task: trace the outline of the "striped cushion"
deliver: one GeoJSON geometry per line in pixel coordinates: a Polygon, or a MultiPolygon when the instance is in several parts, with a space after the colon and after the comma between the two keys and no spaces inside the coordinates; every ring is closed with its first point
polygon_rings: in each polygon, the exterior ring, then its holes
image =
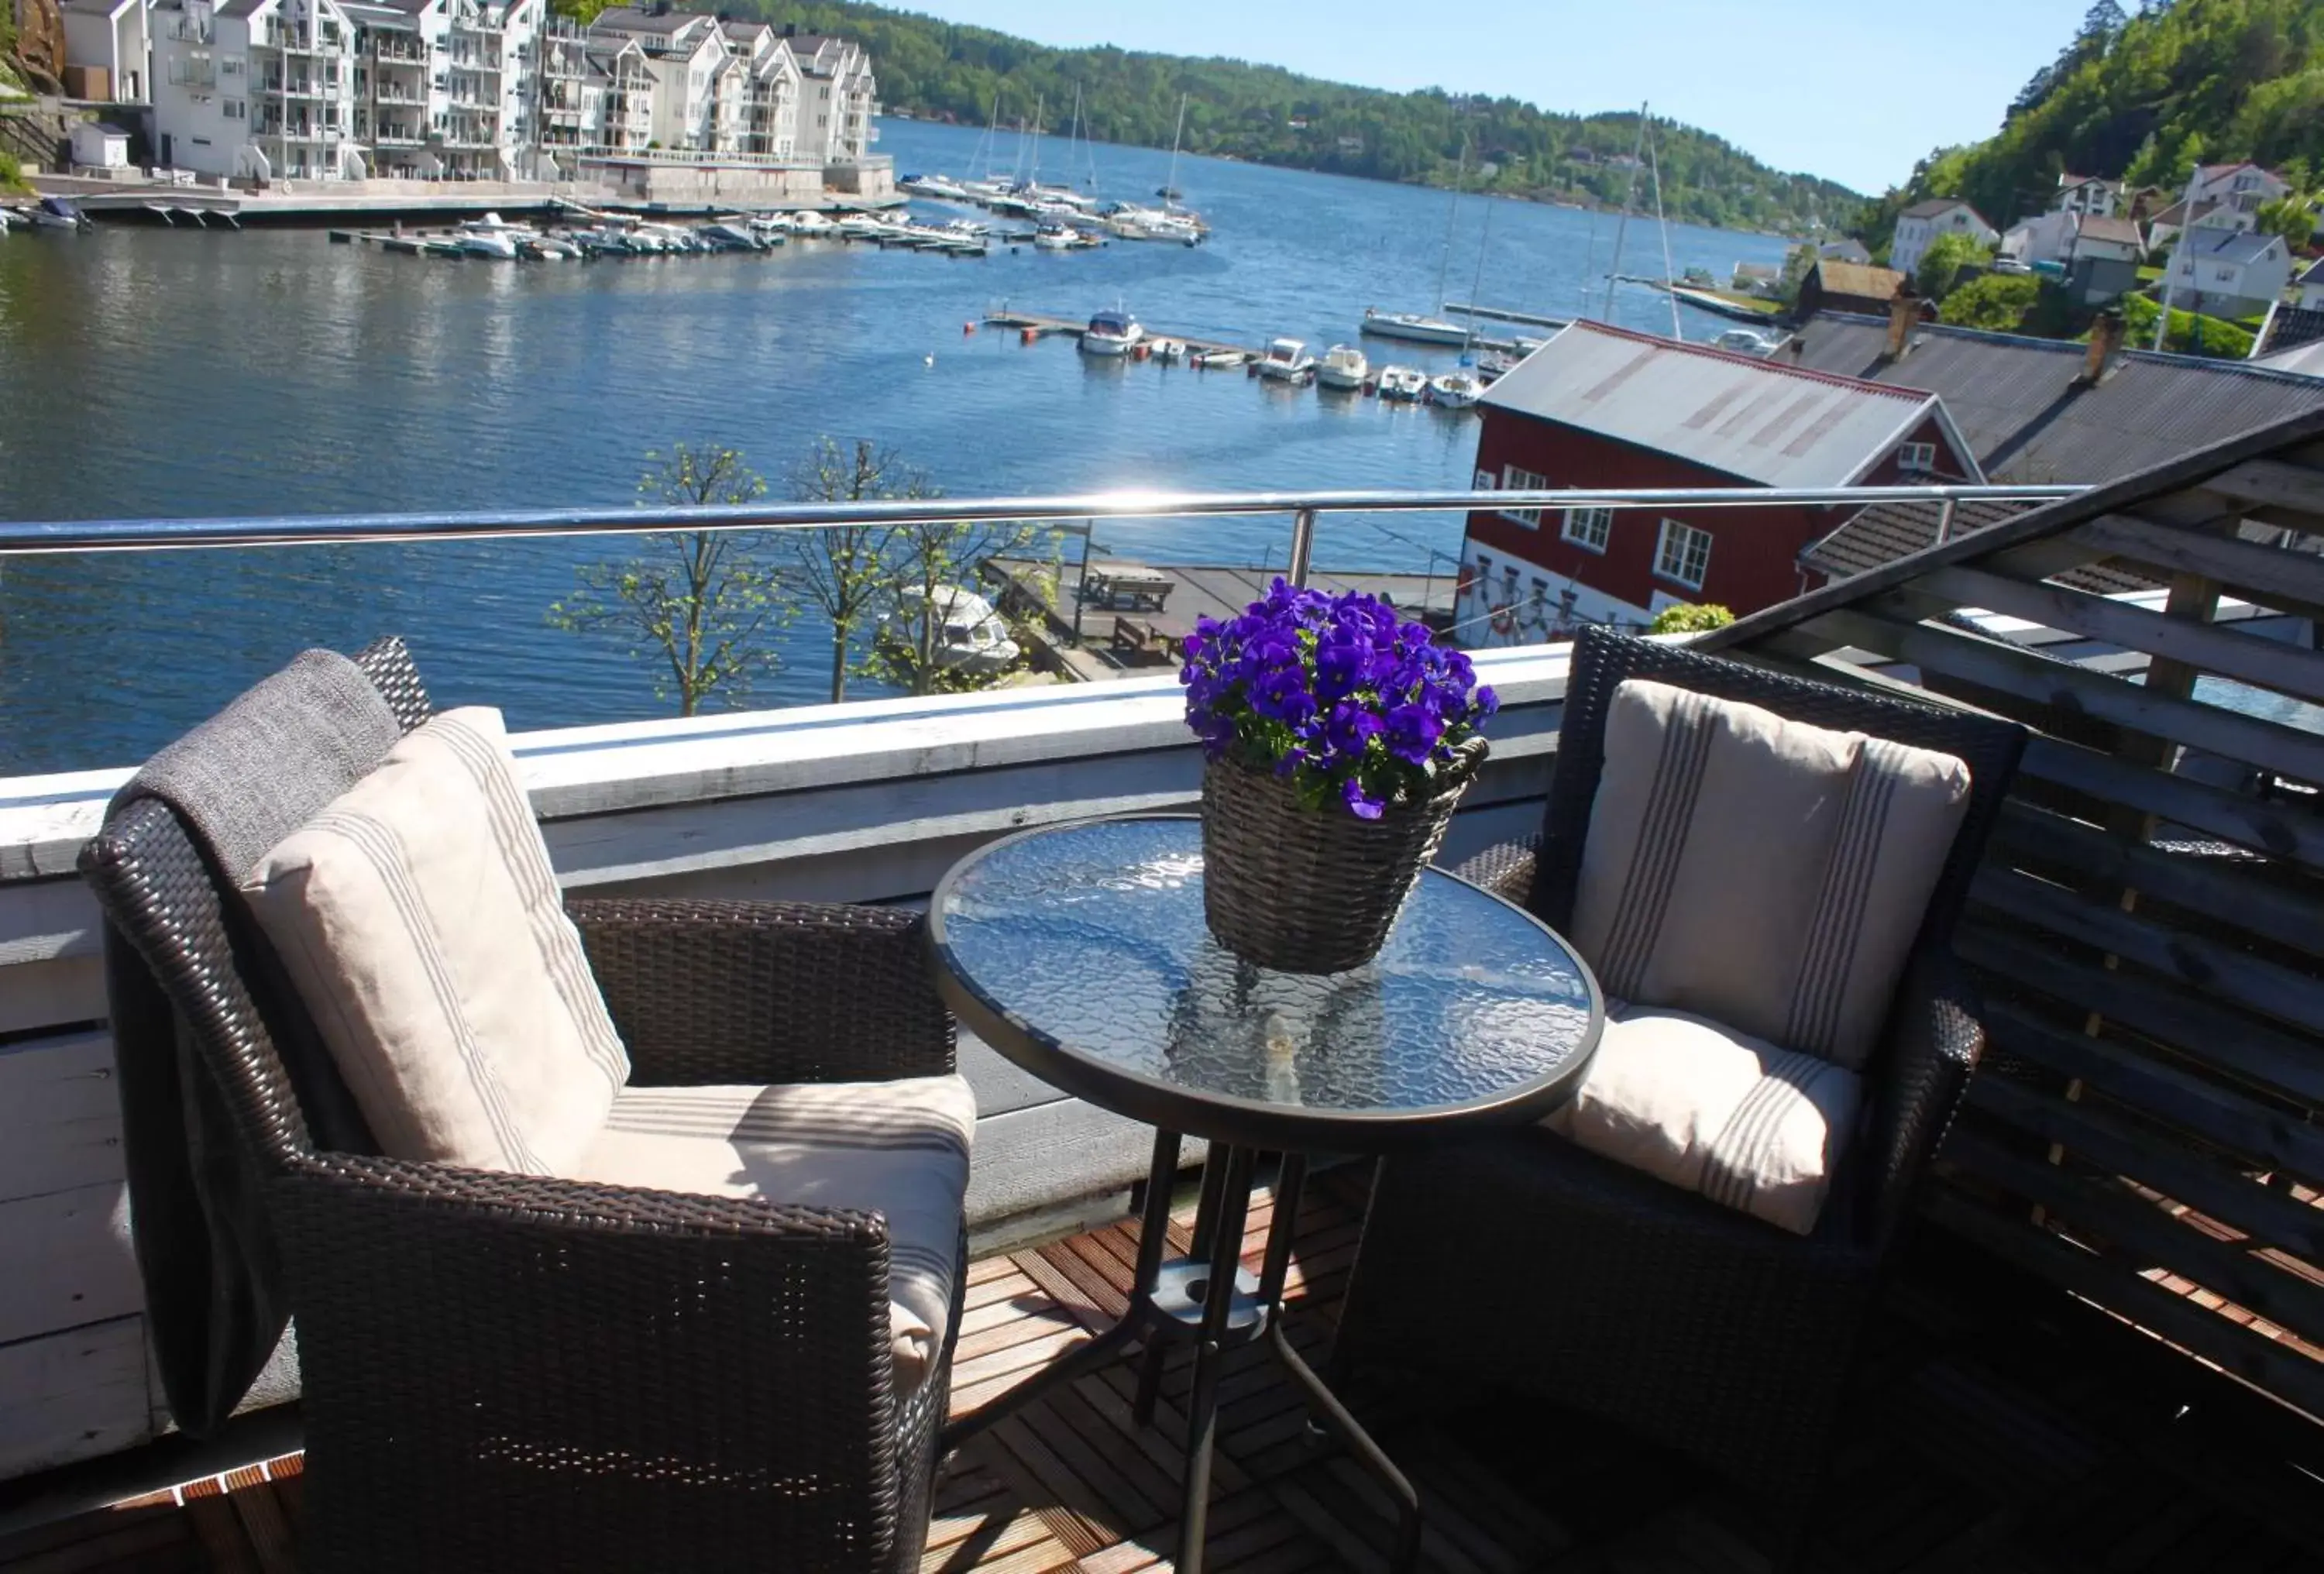
{"type": "Polygon", "coordinates": [[[1920,923],[1968,804],[1969,772],[1958,758],[1789,721],[1764,709],[1635,678],[1618,685],[1608,712],[1605,758],[1577,888],[1572,935],[1609,995],[1708,1017],[1754,1036],[1859,1070],[1870,1055],[1920,923]]]}
{"type": "Polygon", "coordinates": [[[1812,1234],[1857,1118],[1861,1091],[1858,1077],[1844,1068],[1683,1013],[1630,1008],[1614,1012],[1578,1093],[1543,1124],[1593,1152],[1797,1234],[1812,1234]]]}
{"type": "Polygon", "coordinates": [[[666,1191],[880,1211],[887,1217],[890,1238],[890,1334],[898,1387],[908,1387],[928,1373],[943,1347],[949,1320],[976,1109],[965,1079],[948,1075],[866,1083],[633,1088],[617,1096],[604,1130],[570,1177],[666,1191]]]}
{"type": "Polygon", "coordinates": [[[564,1173],[594,1142],[630,1066],[563,905],[541,837],[516,779],[498,712],[467,708],[442,713],[401,740],[376,769],[265,854],[241,888],[309,1011],[383,1152],[390,1156],[544,1174],[564,1173]]]}

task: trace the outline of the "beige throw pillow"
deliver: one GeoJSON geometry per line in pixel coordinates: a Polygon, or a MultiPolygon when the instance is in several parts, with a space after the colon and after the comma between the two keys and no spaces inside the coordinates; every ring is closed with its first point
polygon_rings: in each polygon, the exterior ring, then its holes
{"type": "Polygon", "coordinates": [[[401,740],[380,766],[266,853],[241,888],[283,962],[382,1150],[391,1156],[533,1174],[568,1174],[596,1138],[630,1066],[563,905],[540,834],[517,781],[498,711],[475,707],[443,713],[401,740]]]}
{"type": "Polygon", "coordinates": [[[1614,1014],[1577,1094],[1543,1124],[1602,1156],[1803,1236],[1812,1232],[1857,1118],[1862,1091],[1853,1072],[1814,1056],[1786,1050],[1686,1013],[1636,1008],[1614,1014]]]}
{"type": "Polygon", "coordinates": [[[1969,769],[1952,756],[1788,721],[1765,709],[1634,678],[1618,685],[1608,711],[1605,759],[1578,884],[1572,936],[1612,998],[1706,1016],[1749,1035],[1859,1070],[1872,1054],[1899,976],[1968,804],[1969,769]]]}

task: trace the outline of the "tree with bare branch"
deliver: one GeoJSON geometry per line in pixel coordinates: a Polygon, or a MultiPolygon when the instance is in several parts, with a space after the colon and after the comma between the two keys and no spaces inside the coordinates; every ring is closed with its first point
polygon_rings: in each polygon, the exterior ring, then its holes
{"type": "MultiPolygon", "coordinates": [[[[550,609],[551,623],[575,632],[607,631],[631,638],[634,655],[668,673],[656,693],[676,701],[680,715],[695,716],[708,702],[737,706],[747,697],[753,679],[779,667],[772,639],[788,615],[774,532],[745,529],[699,529],[643,535],[639,555],[622,562],[586,564],[576,568],[576,591],[550,609]]],[[[638,491],[641,506],[707,507],[747,505],[764,497],[768,485],[738,449],[701,441],[675,445],[668,453],[650,452],[638,491]]]]}
{"type": "MultiPolygon", "coordinates": [[[[882,522],[861,522],[794,533],[790,542],[790,584],[797,596],[820,609],[831,625],[830,701],[844,701],[853,650],[863,625],[891,603],[898,575],[897,527],[882,522]]],[[[930,498],[942,493],[926,472],[907,463],[897,450],[861,438],[844,446],[825,435],[790,472],[792,495],[803,502],[857,502],[874,500],[930,498]]]]}

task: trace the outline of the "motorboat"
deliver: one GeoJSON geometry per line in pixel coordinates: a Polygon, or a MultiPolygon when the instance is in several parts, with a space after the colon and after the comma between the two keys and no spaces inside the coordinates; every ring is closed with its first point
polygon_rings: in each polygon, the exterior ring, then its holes
{"type": "Polygon", "coordinates": [[[1316,364],[1303,341],[1290,338],[1277,338],[1271,341],[1254,364],[1258,375],[1270,380],[1283,382],[1301,382],[1308,380],[1315,371],[1316,364]]]}
{"type": "Polygon", "coordinates": [[[1183,361],[1187,357],[1188,347],[1183,340],[1167,337],[1161,337],[1151,341],[1151,354],[1155,360],[1167,364],[1183,361]]]}
{"type": "Polygon", "coordinates": [[[795,234],[807,238],[831,238],[835,227],[826,216],[813,210],[803,210],[792,215],[791,228],[795,234]]]}
{"type": "Polygon", "coordinates": [[[752,232],[763,239],[784,236],[795,230],[794,216],[786,212],[774,212],[754,216],[749,222],[752,232]]]}
{"type": "Polygon", "coordinates": [[[898,182],[899,189],[915,197],[937,201],[965,202],[973,199],[970,192],[959,183],[941,175],[915,175],[907,177],[898,182]]]}
{"type": "Polygon", "coordinates": [[[1745,327],[1727,330],[1719,335],[1713,342],[1713,348],[1763,358],[1771,354],[1780,346],[1781,339],[1745,327]]]}
{"type": "Polygon", "coordinates": [[[649,249],[667,253],[682,253],[697,250],[697,244],[694,235],[681,226],[653,223],[639,223],[632,231],[633,244],[641,244],[649,249]]]}
{"type": "Polygon", "coordinates": [[[1342,391],[1360,391],[1370,378],[1370,371],[1368,358],[1359,347],[1346,345],[1333,345],[1315,366],[1315,379],[1323,388],[1342,391]]]}
{"type": "Polygon", "coordinates": [[[1484,382],[1472,371],[1463,369],[1442,374],[1428,382],[1428,396],[1431,403],[1448,409],[1464,409],[1475,406],[1484,391],[1484,382]]]}
{"type": "Polygon", "coordinates": [[[1469,343],[1471,329],[1445,319],[1412,313],[1385,313],[1367,308],[1361,327],[1363,335],[1421,344],[1460,346],[1469,343]]]}
{"type": "Polygon", "coordinates": [[[1178,244],[1190,246],[1199,244],[1207,233],[1191,217],[1124,205],[1106,217],[1107,232],[1120,238],[1135,241],[1178,244]]]}
{"type": "Polygon", "coordinates": [[[521,251],[530,259],[542,261],[560,261],[579,259],[583,254],[582,247],[572,239],[559,235],[538,235],[521,244],[521,251]]]}
{"type": "Polygon", "coordinates": [[[936,587],[935,613],[943,621],[932,631],[927,630],[927,601],[921,592],[908,589],[899,595],[896,609],[881,619],[879,631],[881,639],[911,652],[918,649],[924,632],[932,632],[936,667],[982,676],[1003,671],[1018,659],[1021,649],[989,601],[973,591],[953,584],[936,587]]]}
{"type": "Polygon", "coordinates": [[[89,227],[91,222],[87,214],[69,198],[56,196],[44,196],[30,210],[19,210],[16,216],[19,221],[28,219],[33,227],[74,230],[89,227]]]}
{"type": "Polygon", "coordinates": [[[1477,356],[1474,369],[1480,381],[1489,386],[1519,364],[1517,357],[1505,351],[1494,350],[1485,352],[1477,356]]]}
{"type": "Polygon", "coordinates": [[[502,260],[517,260],[520,255],[518,239],[500,226],[462,226],[450,238],[458,250],[466,255],[502,260]]]}
{"type": "Polygon", "coordinates": [[[764,248],[764,244],[745,224],[720,221],[703,226],[697,233],[699,236],[719,249],[739,251],[757,251],[764,248]]]}
{"type": "Polygon", "coordinates": [[[1414,368],[1399,365],[1389,365],[1380,369],[1376,381],[1377,396],[1382,400],[1397,402],[1417,402],[1427,393],[1430,385],[1425,373],[1414,368]]]}
{"type": "Polygon", "coordinates": [[[1062,224],[1045,225],[1033,237],[1033,244],[1038,250],[1065,251],[1074,249],[1082,244],[1079,233],[1062,224]]]}
{"type": "Polygon", "coordinates": [[[1127,310],[1118,308],[1095,314],[1091,319],[1080,340],[1080,350],[1086,354],[1107,356],[1124,356],[1145,337],[1144,329],[1127,310]]]}
{"type": "Polygon", "coordinates": [[[870,213],[852,213],[838,220],[835,227],[837,234],[847,239],[881,241],[899,238],[905,232],[904,227],[870,213]]]}
{"type": "Polygon", "coordinates": [[[1198,369],[1231,369],[1243,365],[1252,358],[1248,352],[1228,348],[1220,348],[1192,354],[1189,363],[1198,369]]]}

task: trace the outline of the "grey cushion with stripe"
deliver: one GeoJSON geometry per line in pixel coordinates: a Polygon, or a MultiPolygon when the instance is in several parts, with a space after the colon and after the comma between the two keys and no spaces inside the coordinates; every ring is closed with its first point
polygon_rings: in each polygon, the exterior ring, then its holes
{"type": "Polygon", "coordinates": [[[264,854],[240,888],[282,961],[383,1152],[391,1156],[538,1174],[565,1174],[595,1139],[630,1066],[563,904],[540,833],[516,779],[498,712],[471,708],[444,713],[398,741],[376,769],[264,854]]]}
{"type": "Polygon", "coordinates": [[[887,1215],[890,1238],[890,1334],[898,1385],[908,1388],[924,1377],[945,1344],[976,1114],[975,1099],[964,1079],[955,1074],[881,1082],[634,1088],[617,1096],[601,1137],[570,1173],[572,1178],[676,1192],[878,1211],[887,1215]]]}
{"type": "Polygon", "coordinates": [[[1544,1124],[1593,1152],[1803,1236],[1812,1232],[1843,1155],[1861,1100],[1860,1079],[1845,1068],[1683,1013],[1632,1007],[1615,1009],[1579,1092],[1544,1124]]]}
{"type": "Polygon", "coordinates": [[[1605,759],[1577,887],[1572,937],[1611,996],[1708,1017],[1750,1035],[1859,1070],[1872,1052],[1925,908],[1968,805],[1969,770],[1958,758],[1789,721],[1764,709],[1635,678],[1619,685],[1608,711],[1605,759]]]}

